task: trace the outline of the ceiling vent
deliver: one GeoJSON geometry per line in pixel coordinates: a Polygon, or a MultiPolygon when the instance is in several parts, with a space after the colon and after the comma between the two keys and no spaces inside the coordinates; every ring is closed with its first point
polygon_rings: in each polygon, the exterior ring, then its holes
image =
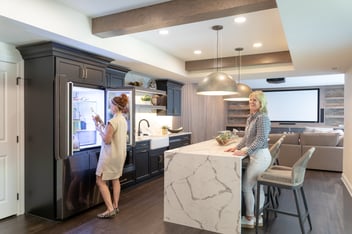
{"type": "Polygon", "coordinates": [[[269,78],[265,80],[268,82],[266,83],[274,84],[278,84],[285,83],[285,78],[269,78]]]}

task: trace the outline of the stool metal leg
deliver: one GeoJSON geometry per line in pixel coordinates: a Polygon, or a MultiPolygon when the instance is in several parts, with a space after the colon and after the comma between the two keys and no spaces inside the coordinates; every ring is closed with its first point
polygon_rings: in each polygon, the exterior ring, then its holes
{"type": "Polygon", "coordinates": [[[295,188],[293,191],[296,205],[297,211],[297,213],[301,229],[302,234],[305,234],[304,225],[304,220],[301,218],[303,218],[302,215],[299,203],[297,191],[295,188]]]}
{"type": "Polygon", "coordinates": [[[256,201],[256,210],[255,215],[256,219],[255,228],[256,233],[258,233],[258,226],[259,222],[260,208],[259,206],[260,202],[260,186],[261,186],[259,182],[257,182],[257,186],[256,201]]]}
{"type": "Polygon", "coordinates": [[[307,202],[306,197],[305,195],[303,185],[301,188],[301,193],[305,209],[307,220],[308,218],[309,228],[310,226],[310,231],[312,230],[312,226],[311,222],[310,215],[307,202]]]}

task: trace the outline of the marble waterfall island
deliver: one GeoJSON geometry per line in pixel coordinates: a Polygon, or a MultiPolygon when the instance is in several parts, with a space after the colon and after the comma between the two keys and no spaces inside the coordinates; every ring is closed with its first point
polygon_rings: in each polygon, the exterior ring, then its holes
{"type": "Polygon", "coordinates": [[[233,156],[231,152],[224,152],[224,150],[235,145],[236,142],[226,146],[221,146],[214,140],[207,141],[171,150],[165,152],[164,157],[164,221],[183,225],[219,233],[241,233],[241,192],[242,160],[245,157],[233,156]]]}

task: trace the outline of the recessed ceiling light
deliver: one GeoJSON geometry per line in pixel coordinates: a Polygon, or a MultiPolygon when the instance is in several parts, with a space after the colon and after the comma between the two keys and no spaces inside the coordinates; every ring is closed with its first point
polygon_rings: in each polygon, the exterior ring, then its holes
{"type": "Polygon", "coordinates": [[[160,30],[159,29],[159,34],[162,35],[167,35],[169,33],[168,30],[164,29],[160,30]]]}
{"type": "Polygon", "coordinates": [[[202,54],[202,51],[200,50],[194,50],[194,52],[193,53],[197,55],[202,54]]]}
{"type": "Polygon", "coordinates": [[[246,18],[242,16],[238,16],[240,17],[237,17],[233,20],[237,23],[244,23],[246,20],[246,18]]]}
{"type": "Polygon", "coordinates": [[[256,48],[262,47],[262,43],[258,42],[256,43],[255,44],[254,42],[253,47],[256,48]]]}

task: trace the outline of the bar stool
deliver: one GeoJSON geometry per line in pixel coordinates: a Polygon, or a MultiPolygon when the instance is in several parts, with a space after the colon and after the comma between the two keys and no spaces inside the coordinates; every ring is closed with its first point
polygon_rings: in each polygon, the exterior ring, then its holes
{"type": "Polygon", "coordinates": [[[269,150],[271,155],[272,161],[271,159],[271,163],[269,167],[269,168],[274,165],[278,165],[279,164],[278,159],[280,151],[280,148],[283,141],[286,136],[284,133],[270,148],[269,150]]]}
{"type": "MultiPolygon", "coordinates": [[[[275,165],[279,165],[279,164],[278,160],[280,151],[281,145],[286,135],[284,133],[270,148],[269,150],[271,155],[271,164],[269,165],[269,169],[270,168],[275,165]]],[[[276,209],[279,205],[279,203],[278,198],[281,193],[280,189],[281,188],[268,186],[267,189],[267,198],[271,200],[271,202],[276,209]]]]}
{"type": "MultiPolygon", "coordinates": [[[[286,135],[284,134],[270,147],[269,151],[271,156],[271,162],[269,166],[269,168],[274,165],[278,165],[278,158],[280,150],[281,145],[286,135]]],[[[266,194],[265,195],[267,198],[268,201],[270,198],[271,203],[276,205],[277,207],[278,205],[278,197],[280,193],[279,189],[268,186],[266,190],[266,194]]],[[[242,160],[242,168],[243,172],[245,171],[249,163],[250,158],[248,156],[242,160]]]]}
{"type": "MultiPolygon", "coordinates": [[[[297,213],[288,212],[286,211],[280,210],[268,201],[268,204],[261,209],[258,205],[256,208],[256,234],[258,231],[258,226],[259,214],[263,211],[273,211],[275,214],[278,213],[297,217],[299,220],[300,226],[302,233],[305,233],[304,226],[305,221],[308,220],[310,230],[312,230],[312,226],[307,203],[303,187],[304,180],[306,168],[309,160],[312,156],[315,150],[315,147],[312,147],[304,153],[296,162],[292,167],[287,167],[278,165],[274,165],[267,170],[258,177],[257,186],[257,191],[259,191],[261,185],[265,185],[289,190],[292,190],[295,198],[297,213]],[[301,205],[298,198],[299,194],[299,190],[301,193],[301,197],[303,201],[304,211],[301,210],[301,205]]],[[[257,193],[256,200],[256,204],[260,204],[260,197],[257,193]]]]}

